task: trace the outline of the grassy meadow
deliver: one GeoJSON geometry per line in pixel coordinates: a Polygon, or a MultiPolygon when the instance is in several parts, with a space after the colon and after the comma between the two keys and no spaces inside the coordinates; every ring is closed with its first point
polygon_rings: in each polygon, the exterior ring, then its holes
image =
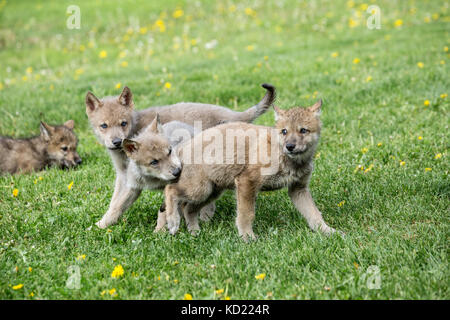
{"type": "MultiPolygon", "coordinates": [[[[450,18],[448,1],[332,1],[190,1],[98,1],[54,1],[0,0],[0,135],[24,137],[38,134],[40,119],[56,125],[73,118],[83,164],[73,171],[54,169],[27,175],[0,175],[0,299],[268,299],[449,299],[449,112],[450,18]],[[254,228],[259,240],[246,244],[238,236],[235,224],[235,197],[228,191],[217,203],[217,212],[211,222],[201,224],[201,233],[193,238],[183,224],[177,236],[153,233],[158,209],[164,198],[160,192],[145,191],[119,223],[103,231],[94,226],[107,209],[113,190],[114,171],[106,150],[98,143],[86,119],[84,99],[88,90],[99,96],[119,94],[125,85],[132,89],[136,109],[185,101],[213,103],[241,111],[257,103],[263,95],[262,82],[274,83],[278,90],[277,105],[283,108],[312,104],[321,97],[324,102],[322,112],[323,128],[310,188],[317,205],[328,224],[347,235],[327,237],[311,231],[290,201],[286,190],[259,194],[254,228]],[[81,13],[80,29],[68,29],[68,5],[78,5],[81,13]],[[369,29],[366,24],[370,4],[380,8],[380,29],[369,29]]],[[[272,109],[255,122],[270,126],[274,124],[272,109]]]]}

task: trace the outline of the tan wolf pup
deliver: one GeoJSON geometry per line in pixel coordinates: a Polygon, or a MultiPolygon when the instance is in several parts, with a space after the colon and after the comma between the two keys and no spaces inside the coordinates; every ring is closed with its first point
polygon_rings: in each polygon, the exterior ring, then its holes
{"type": "Polygon", "coordinates": [[[39,171],[50,166],[58,166],[62,168],[71,168],[81,164],[82,161],[76,150],[78,142],[77,138],[73,131],[74,125],[74,120],[69,120],[62,125],[52,126],[42,122],[40,124],[40,136],[23,139],[16,139],[8,137],[0,137],[0,174],[5,173],[15,174],[16,173],[28,173],[34,171],[39,171]]]}
{"type": "Polygon", "coordinates": [[[121,196],[127,185],[126,174],[129,161],[122,148],[123,140],[131,138],[152,122],[155,118],[156,114],[160,114],[160,120],[162,124],[172,121],[180,121],[194,127],[194,121],[200,121],[203,130],[220,124],[235,121],[251,122],[266,111],[272,104],[276,95],[275,88],[268,83],[261,86],[268,91],[259,103],[243,112],[236,112],[224,107],[208,104],[184,102],[166,106],[152,107],[139,111],[134,111],[134,105],[131,90],[126,86],[119,97],[107,97],[99,99],[89,91],[86,96],[86,112],[90,123],[99,141],[108,149],[116,171],[116,178],[113,195],[108,210],[100,221],[95,224],[101,228],[105,228],[117,222],[120,217],[126,209],[123,203],[125,199],[121,196]]]}
{"type": "Polygon", "coordinates": [[[189,231],[194,232],[199,229],[198,220],[198,213],[201,208],[218,197],[226,189],[236,189],[237,213],[236,223],[239,234],[244,240],[256,238],[251,227],[255,216],[255,202],[258,192],[279,189],[288,186],[288,193],[296,208],[302,213],[311,229],[329,234],[336,231],[326,224],[320,212],[315,205],[308,187],[313,167],[313,156],[318,143],[321,129],[320,114],[322,103],[320,99],[316,104],[307,108],[297,107],[284,111],[275,106],[276,129],[244,123],[234,123],[224,124],[204,131],[178,148],[182,155],[183,169],[177,182],[165,187],[167,226],[171,234],[175,234],[179,227],[181,210],[183,212],[189,231]],[[220,139],[213,142],[222,149],[215,149],[214,154],[226,156],[229,162],[223,161],[219,164],[193,164],[192,159],[186,159],[185,153],[190,157],[195,151],[208,148],[208,143],[204,142],[203,136],[214,136],[220,139]],[[230,151],[223,149],[227,135],[233,132],[234,136],[246,136],[244,143],[245,160],[239,156],[235,140],[230,151]],[[259,160],[250,161],[253,155],[260,154],[261,147],[269,151],[268,162],[259,160]],[[274,164],[270,162],[277,162],[276,171],[269,174],[262,174],[263,170],[274,164]]]}

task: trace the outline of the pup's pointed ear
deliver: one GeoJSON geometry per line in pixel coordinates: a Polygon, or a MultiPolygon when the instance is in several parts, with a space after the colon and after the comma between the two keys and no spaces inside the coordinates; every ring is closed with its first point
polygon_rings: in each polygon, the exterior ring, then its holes
{"type": "Polygon", "coordinates": [[[124,139],[123,142],[123,148],[128,157],[129,156],[131,155],[139,149],[140,145],[138,142],[132,140],[126,139],[124,139]]]}
{"type": "Polygon", "coordinates": [[[101,102],[100,101],[93,93],[89,91],[86,95],[85,101],[86,107],[86,112],[88,113],[94,111],[101,106],[101,102]]]}
{"type": "Polygon", "coordinates": [[[284,113],[285,112],[278,107],[274,105],[273,108],[275,112],[274,114],[275,116],[275,121],[278,121],[280,118],[284,113]]]}
{"type": "Polygon", "coordinates": [[[66,127],[71,130],[73,130],[74,126],[74,120],[69,120],[65,122],[64,125],[66,127]]]}
{"type": "Polygon", "coordinates": [[[321,113],[322,99],[319,99],[313,106],[309,107],[309,110],[313,112],[316,116],[320,116],[321,113]]]}
{"type": "Polygon", "coordinates": [[[125,86],[118,100],[121,105],[129,107],[133,107],[133,103],[131,90],[126,86],[125,86]]]}
{"type": "Polygon", "coordinates": [[[162,134],[163,132],[162,126],[160,122],[160,118],[159,114],[156,114],[155,118],[149,126],[149,130],[154,133],[158,134],[162,134]]]}
{"type": "Polygon", "coordinates": [[[41,121],[40,126],[40,131],[41,135],[44,139],[45,141],[49,141],[54,131],[54,128],[44,122],[41,121]]]}

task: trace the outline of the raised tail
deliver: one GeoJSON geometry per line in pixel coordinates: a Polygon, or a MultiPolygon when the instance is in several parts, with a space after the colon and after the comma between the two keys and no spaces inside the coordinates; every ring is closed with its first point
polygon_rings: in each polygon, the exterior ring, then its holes
{"type": "Polygon", "coordinates": [[[258,117],[267,111],[269,107],[273,104],[276,98],[276,88],[270,84],[265,83],[260,86],[266,89],[266,94],[258,104],[254,106],[239,114],[239,119],[235,120],[247,122],[252,122],[258,117]]]}

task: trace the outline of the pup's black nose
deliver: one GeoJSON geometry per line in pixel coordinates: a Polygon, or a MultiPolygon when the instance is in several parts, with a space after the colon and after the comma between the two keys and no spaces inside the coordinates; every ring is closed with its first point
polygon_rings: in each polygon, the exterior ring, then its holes
{"type": "Polygon", "coordinates": [[[172,170],[172,172],[173,176],[178,177],[180,176],[181,172],[181,168],[176,168],[172,170]]]}
{"type": "Polygon", "coordinates": [[[120,147],[122,143],[122,139],[118,138],[114,138],[112,141],[113,145],[117,147],[120,147]]]}
{"type": "Polygon", "coordinates": [[[295,144],[288,143],[287,145],[286,143],[286,149],[289,151],[293,151],[295,148],[295,144]]]}
{"type": "Polygon", "coordinates": [[[80,165],[82,163],[82,159],[80,158],[79,158],[75,160],[76,165],[80,165]]]}

